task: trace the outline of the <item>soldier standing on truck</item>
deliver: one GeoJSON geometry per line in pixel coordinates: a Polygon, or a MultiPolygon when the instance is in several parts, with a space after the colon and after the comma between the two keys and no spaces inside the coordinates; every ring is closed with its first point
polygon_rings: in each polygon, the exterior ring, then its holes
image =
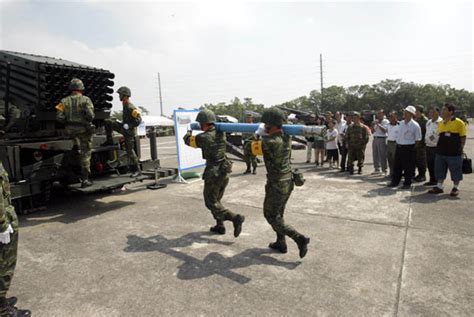
{"type": "Polygon", "coordinates": [[[84,85],[81,79],[73,78],[69,84],[69,88],[71,95],[62,99],[60,103],[56,106],[56,120],[65,125],[66,134],[73,139],[74,144],[73,148],[76,152],[78,149],[80,154],[81,176],[82,188],[93,185],[90,179],[90,164],[92,148],[93,127],[92,122],[95,116],[93,104],[89,97],[83,95],[84,85]]]}
{"type": "Polygon", "coordinates": [[[122,86],[116,91],[119,95],[120,101],[122,101],[123,107],[123,121],[121,122],[115,119],[105,119],[105,126],[107,137],[106,141],[102,146],[114,144],[112,135],[113,131],[117,131],[123,135],[125,139],[126,150],[129,162],[129,166],[131,173],[131,177],[137,177],[141,175],[137,153],[135,153],[135,139],[137,134],[136,130],[141,122],[141,115],[138,109],[130,101],[131,91],[128,87],[122,86]]]}

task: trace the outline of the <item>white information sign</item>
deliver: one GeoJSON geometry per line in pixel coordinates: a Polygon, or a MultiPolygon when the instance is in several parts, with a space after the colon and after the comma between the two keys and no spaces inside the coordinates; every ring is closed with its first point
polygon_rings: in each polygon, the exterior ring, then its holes
{"type": "MultiPolygon", "coordinates": [[[[184,135],[187,133],[190,123],[195,121],[196,117],[199,112],[198,110],[174,110],[174,121],[176,140],[178,156],[178,167],[179,175],[183,171],[201,167],[206,165],[205,161],[202,157],[201,149],[191,147],[186,145],[183,140],[184,135]]],[[[197,134],[202,132],[197,131],[193,131],[193,134],[197,134]]]]}

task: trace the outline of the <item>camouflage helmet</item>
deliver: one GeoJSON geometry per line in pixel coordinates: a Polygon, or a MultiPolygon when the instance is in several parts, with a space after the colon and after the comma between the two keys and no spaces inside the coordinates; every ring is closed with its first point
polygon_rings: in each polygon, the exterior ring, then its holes
{"type": "Polygon", "coordinates": [[[118,94],[123,95],[129,97],[131,96],[131,91],[128,87],[124,86],[120,87],[117,91],[118,94]]]}
{"type": "Polygon", "coordinates": [[[216,117],[214,113],[211,110],[207,109],[202,109],[198,114],[195,120],[201,124],[212,123],[216,122],[216,117]]]}
{"type": "Polygon", "coordinates": [[[83,83],[80,79],[76,78],[74,78],[70,81],[69,86],[69,90],[78,90],[83,91],[85,88],[83,83]]]}
{"type": "Polygon", "coordinates": [[[264,111],[262,115],[261,122],[265,123],[266,124],[277,126],[282,125],[285,121],[286,123],[286,117],[283,111],[277,108],[273,107],[265,110],[264,111]]]}

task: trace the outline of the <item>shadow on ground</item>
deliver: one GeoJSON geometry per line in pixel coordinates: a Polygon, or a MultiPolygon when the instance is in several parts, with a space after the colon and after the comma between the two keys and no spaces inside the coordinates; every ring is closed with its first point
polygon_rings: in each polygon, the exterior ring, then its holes
{"type": "Polygon", "coordinates": [[[133,205],[137,202],[120,200],[115,200],[108,202],[103,202],[98,199],[111,195],[106,193],[89,195],[85,196],[81,194],[76,194],[68,192],[62,192],[60,196],[55,193],[54,198],[48,205],[46,210],[37,211],[33,213],[24,215],[19,215],[21,227],[29,227],[39,225],[46,223],[58,222],[67,224],[76,222],[87,218],[92,217],[111,211],[123,208],[127,206],[133,205]],[[81,198],[81,203],[76,202],[81,198]]]}
{"type": "Polygon", "coordinates": [[[203,278],[215,275],[219,275],[241,284],[245,284],[251,281],[251,278],[235,272],[232,270],[247,267],[254,265],[268,265],[281,267],[292,270],[301,264],[301,262],[287,262],[276,259],[267,255],[275,252],[269,249],[251,248],[231,257],[226,257],[216,252],[212,252],[206,255],[203,260],[198,259],[178,249],[188,247],[196,243],[212,243],[231,246],[232,242],[226,242],[208,237],[212,233],[206,232],[196,232],[187,234],[177,239],[168,239],[161,235],[158,235],[144,238],[134,235],[127,236],[127,247],[123,250],[126,252],[161,252],[184,262],[178,268],[177,277],[182,280],[190,280],[203,278]]]}

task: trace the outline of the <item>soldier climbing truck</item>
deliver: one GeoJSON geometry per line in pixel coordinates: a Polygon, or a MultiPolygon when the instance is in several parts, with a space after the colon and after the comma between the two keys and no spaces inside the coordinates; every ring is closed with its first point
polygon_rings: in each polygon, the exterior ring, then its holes
{"type": "MultiPolygon", "coordinates": [[[[27,212],[45,206],[50,198],[51,189],[54,184],[60,184],[71,190],[82,191],[86,193],[117,188],[137,180],[147,179],[147,174],[138,178],[131,178],[128,173],[128,162],[122,136],[114,135],[114,145],[100,146],[105,141],[104,120],[110,117],[111,112],[114,74],[109,71],[55,58],[0,50],[0,158],[10,177],[13,202],[19,212],[27,212]],[[68,87],[72,78],[81,78],[85,87],[84,93],[92,100],[95,116],[91,128],[94,132],[91,161],[91,174],[94,181],[93,186],[82,189],[79,180],[81,173],[78,149],[73,146],[73,142],[65,133],[64,125],[56,121],[56,106],[62,99],[70,94],[68,87]]],[[[145,163],[149,163],[156,168],[159,163],[155,156],[153,162],[142,162],[142,168],[146,169],[145,163]]],[[[136,153],[140,157],[140,139],[136,138],[136,153]]]]}

